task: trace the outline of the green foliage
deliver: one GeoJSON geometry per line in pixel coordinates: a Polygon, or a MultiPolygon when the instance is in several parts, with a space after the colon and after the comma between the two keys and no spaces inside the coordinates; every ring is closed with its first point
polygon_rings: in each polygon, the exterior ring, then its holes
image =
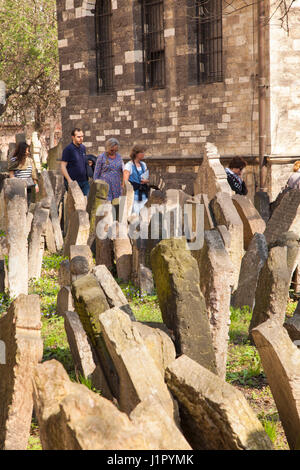
{"type": "Polygon", "coordinates": [[[2,314],[6,312],[10,305],[13,300],[14,299],[10,298],[8,292],[3,292],[5,293],[0,293],[0,318],[2,314]]]}
{"type": "Polygon", "coordinates": [[[231,321],[229,333],[229,337],[231,342],[236,343],[246,343],[248,339],[248,330],[252,314],[252,311],[249,306],[243,306],[241,309],[237,308],[230,307],[231,315],[230,319],[231,321]]]}
{"type": "Polygon", "coordinates": [[[59,316],[55,315],[49,318],[42,318],[42,335],[44,346],[43,361],[53,359],[55,359],[62,363],[65,368],[67,372],[71,372],[74,368],[74,366],[65,330],[64,325],[64,318],[59,316]]]}
{"type": "Polygon", "coordinates": [[[132,309],[135,316],[138,321],[147,322],[162,322],[162,317],[158,302],[158,299],[156,293],[152,295],[148,295],[140,292],[138,288],[131,283],[128,284],[120,283],[120,286],[128,301],[132,309]]]}
{"type": "Polygon", "coordinates": [[[56,0],[0,0],[0,79],[6,83],[6,96],[7,102],[4,108],[0,109],[0,114],[7,109],[7,118],[12,114],[17,114],[24,124],[28,118],[28,114],[33,114],[36,126],[36,130],[40,130],[45,120],[50,116],[55,116],[59,108],[59,95],[58,80],[59,76],[58,63],[58,49],[56,11],[56,0]]]}
{"type": "Polygon", "coordinates": [[[59,286],[55,279],[50,278],[46,277],[43,277],[36,280],[31,281],[29,285],[29,294],[36,294],[40,296],[41,302],[41,311],[42,315],[48,317],[54,315],[56,311],[56,307],[57,295],[59,290],[59,286]]]}
{"type": "Polygon", "coordinates": [[[0,230],[0,237],[5,237],[6,235],[6,233],[2,230],[0,230]]]}
{"type": "Polygon", "coordinates": [[[278,419],[278,414],[277,412],[270,414],[271,413],[266,413],[263,411],[257,415],[265,431],[273,443],[276,441],[277,437],[277,429],[279,418],[278,419]]]}
{"type": "Polygon", "coordinates": [[[264,377],[263,371],[259,354],[254,346],[251,346],[249,342],[229,349],[228,358],[226,379],[229,383],[238,384],[245,386],[255,386],[259,383],[259,379],[264,377]]]}
{"type": "Polygon", "coordinates": [[[42,266],[46,271],[53,270],[53,269],[58,271],[61,263],[64,260],[69,258],[56,254],[52,254],[48,256],[44,256],[42,266]]]}
{"type": "Polygon", "coordinates": [[[79,373],[78,379],[79,383],[85,386],[90,390],[97,394],[101,395],[102,392],[101,391],[96,389],[92,384],[91,379],[85,377],[80,374],[79,373]]]}

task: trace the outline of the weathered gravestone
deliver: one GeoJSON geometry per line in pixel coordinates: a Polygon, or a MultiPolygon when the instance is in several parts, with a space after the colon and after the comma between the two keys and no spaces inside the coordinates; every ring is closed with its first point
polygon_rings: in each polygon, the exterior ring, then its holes
{"type": "Polygon", "coordinates": [[[72,216],[69,221],[67,234],[65,239],[64,244],[63,252],[64,256],[70,256],[70,246],[75,245],[87,245],[89,234],[90,227],[88,213],[82,210],[77,210],[72,213],[72,216]]]}
{"type": "Polygon", "coordinates": [[[72,297],[71,288],[68,286],[62,286],[57,295],[56,309],[56,313],[57,315],[61,315],[63,316],[65,312],[70,311],[74,311],[73,299],[72,297]]]}
{"type": "Polygon", "coordinates": [[[205,302],[199,286],[199,271],[197,263],[187,248],[186,239],[170,239],[161,241],[151,252],[151,263],[161,311],[164,322],[168,328],[174,332],[176,348],[177,354],[186,354],[193,359],[214,372],[216,371],[215,357],[205,302]]]}
{"type": "Polygon", "coordinates": [[[1,398],[0,415],[0,450],[26,450],[28,443],[33,408],[32,387],[33,372],[37,363],[42,360],[43,350],[43,343],[41,337],[40,299],[36,294],[28,296],[21,294],[10,306],[7,313],[0,320],[0,340],[5,346],[5,361],[0,361],[0,394],[1,398]]]}
{"type": "Polygon", "coordinates": [[[113,241],[109,238],[109,234],[112,228],[113,222],[113,205],[106,200],[106,204],[98,206],[96,214],[96,265],[105,265],[109,270],[114,266],[113,260],[114,256],[113,249],[113,241]]]}
{"type": "Polygon", "coordinates": [[[39,201],[40,200],[45,197],[49,200],[50,208],[50,217],[52,224],[54,237],[55,239],[56,247],[58,251],[62,249],[63,243],[62,231],[61,230],[60,223],[55,195],[53,189],[49,175],[47,171],[43,170],[40,175],[39,182],[40,191],[38,197],[39,201]]]}
{"type": "Polygon", "coordinates": [[[70,286],[71,284],[71,279],[70,264],[69,260],[63,260],[60,264],[60,266],[58,274],[58,282],[60,286],[61,287],[66,286],[70,286]]]}
{"type": "Polygon", "coordinates": [[[210,143],[206,143],[205,145],[202,165],[199,168],[198,174],[196,179],[194,183],[194,194],[207,194],[209,202],[213,199],[218,192],[228,193],[230,197],[232,193],[231,189],[227,181],[227,176],[224,168],[220,162],[220,156],[217,148],[214,144],[210,143]]]}
{"type": "Polygon", "coordinates": [[[282,325],[284,321],[289,292],[291,277],[291,272],[287,264],[287,246],[275,246],[270,248],[267,260],[261,270],[259,276],[255,296],[255,305],[249,328],[249,333],[254,328],[272,317],[277,317],[282,325]]]}
{"type": "Polygon", "coordinates": [[[129,305],[127,300],[121,289],[115,280],[110,272],[105,265],[100,265],[93,268],[92,272],[95,277],[99,283],[105,295],[110,308],[118,307],[126,313],[128,314],[132,321],[135,321],[135,318],[131,308],[129,305]]]}
{"type": "Polygon", "coordinates": [[[241,392],[185,355],[184,354],[167,367],[166,374],[166,383],[179,404],[182,431],[193,449],[204,450],[272,450],[272,444],[258,419],[252,410],[241,392]]]}
{"type": "Polygon", "coordinates": [[[58,146],[53,147],[48,151],[47,164],[49,170],[53,170],[55,171],[60,169],[60,161],[62,156],[63,148],[61,140],[57,145],[58,146]]]}
{"type": "Polygon", "coordinates": [[[284,325],[283,325],[286,329],[288,333],[291,340],[299,347],[300,345],[300,314],[295,312],[293,316],[294,317],[288,318],[286,319],[284,325]]]}
{"type": "Polygon", "coordinates": [[[266,226],[264,221],[256,209],[251,201],[246,196],[236,194],[232,196],[232,201],[241,219],[243,224],[244,244],[244,249],[247,250],[252,239],[255,233],[264,233],[266,226]]]}
{"type": "Polygon", "coordinates": [[[227,250],[235,269],[234,276],[234,287],[237,287],[242,257],[243,257],[244,253],[243,223],[228,193],[223,193],[219,192],[211,202],[214,218],[217,225],[225,225],[230,234],[231,240],[230,246],[227,250]]]}
{"type": "Polygon", "coordinates": [[[66,372],[61,364],[55,360],[51,360],[39,365],[36,369],[34,380],[34,406],[38,421],[43,450],[117,450],[149,449],[146,436],[139,432],[126,415],[122,413],[108,400],[94,393],[83,385],[71,382],[66,372]]]}
{"type": "Polygon", "coordinates": [[[5,210],[6,218],[6,234],[8,249],[8,280],[10,297],[14,298],[22,293],[27,295],[28,291],[28,257],[27,226],[26,221],[27,203],[25,183],[21,179],[13,178],[11,179],[6,179],[4,183],[5,210]]]}
{"type": "Polygon", "coordinates": [[[114,251],[116,264],[117,274],[118,278],[128,283],[131,277],[132,267],[132,248],[130,240],[128,234],[127,225],[121,224],[117,222],[115,224],[115,236],[113,240],[114,251]]]}
{"type": "Polygon", "coordinates": [[[255,298],[255,294],[259,275],[262,268],[268,257],[268,247],[264,235],[256,232],[242,260],[241,268],[239,277],[238,286],[233,295],[232,304],[235,308],[241,308],[244,306],[248,306],[252,309],[254,308],[255,298]]]}
{"type": "Polygon", "coordinates": [[[29,244],[28,267],[28,279],[36,279],[40,278],[45,245],[45,236],[47,225],[49,218],[49,210],[41,207],[37,205],[34,212],[32,224],[31,229],[29,236],[29,244]]]}
{"type": "Polygon", "coordinates": [[[80,374],[84,377],[90,379],[93,386],[100,391],[103,396],[112,400],[112,396],[100,366],[99,365],[95,354],[81,323],[80,319],[76,312],[72,311],[66,311],[64,314],[64,324],[73,360],[76,375],[80,374]]]}
{"type": "Polygon", "coordinates": [[[142,403],[135,409],[130,417],[120,411],[108,400],[89,390],[85,386],[71,382],[65,370],[59,362],[52,360],[37,366],[34,383],[34,393],[35,409],[39,423],[42,446],[44,450],[166,450],[175,448],[179,450],[190,450],[190,447],[174,423],[159,404],[150,399],[146,403],[142,403]]]}
{"type": "Polygon", "coordinates": [[[300,352],[290,339],[287,332],[279,319],[272,318],[261,324],[252,331],[252,336],[259,352],[264,370],[284,429],[290,449],[295,450],[300,450],[300,352]]]}
{"type": "Polygon", "coordinates": [[[229,335],[231,290],[233,283],[234,267],[225,249],[222,239],[217,230],[204,231],[204,247],[200,250],[195,250],[191,252],[197,261],[200,273],[200,289],[205,299],[214,349],[216,358],[216,362],[218,375],[225,380],[226,372],[227,354],[229,335]]]}
{"type": "Polygon", "coordinates": [[[94,180],[90,186],[89,196],[88,194],[87,208],[86,209],[89,215],[90,223],[90,232],[88,241],[88,245],[92,246],[96,236],[96,216],[98,207],[107,203],[107,198],[109,190],[109,184],[102,180],[94,180]]]}
{"type": "Polygon", "coordinates": [[[117,397],[120,409],[130,414],[138,404],[150,396],[154,397],[172,418],[174,415],[174,404],[170,394],[165,384],[161,374],[143,341],[141,336],[135,325],[126,314],[118,308],[115,308],[100,314],[99,319],[101,326],[103,338],[110,356],[113,362],[117,372],[119,380],[119,388],[117,397]]]}

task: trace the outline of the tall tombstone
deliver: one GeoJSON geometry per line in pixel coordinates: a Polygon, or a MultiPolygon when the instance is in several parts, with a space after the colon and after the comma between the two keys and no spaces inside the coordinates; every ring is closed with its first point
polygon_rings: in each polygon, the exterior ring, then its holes
{"type": "Polygon", "coordinates": [[[200,250],[195,250],[191,252],[196,259],[198,264],[200,275],[200,287],[201,291],[204,296],[209,320],[215,354],[218,375],[225,380],[226,372],[227,355],[229,336],[231,291],[233,282],[234,267],[224,246],[222,239],[217,230],[213,230],[204,232],[204,247],[200,250]]]}
{"type": "Polygon", "coordinates": [[[197,263],[187,248],[186,239],[167,239],[162,241],[151,251],[151,264],[163,320],[167,327],[174,332],[177,354],[186,354],[197,362],[212,371],[216,372],[215,356],[205,302],[199,286],[199,271],[197,263]]]}
{"type": "Polygon", "coordinates": [[[300,352],[290,339],[287,332],[278,319],[272,318],[261,324],[252,330],[252,336],[259,352],[264,370],[283,426],[289,446],[291,450],[300,450],[300,352]]]}
{"type": "Polygon", "coordinates": [[[194,183],[194,194],[207,194],[209,202],[215,197],[218,192],[226,193],[231,197],[232,191],[227,181],[227,176],[224,168],[220,162],[220,155],[216,146],[211,143],[206,143],[204,149],[204,153],[202,165],[199,168],[197,177],[194,183]]]}
{"type": "Polygon", "coordinates": [[[96,265],[105,265],[108,269],[112,269],[114,265],[113,241],[109,238],[109,234],[111,229],[113,225],[113,208],[112,204],[108,202],[104,205],[100,205],[97,212],[95,225],[96,227],[95,231],[96,235],[96,258],[95,256],[96,265]]]}
{"type": "Polygon", "coordinates": [[[95,240],[96,236],[96,223],[97,211],[98,207],[106,203],[109,190],[109,184],[102,180],[94,180],[90,186],[89,196],[88,194],[87,208],[86,209],[89,215],[90,221],[90,233],[88,243],[90,247],[95,240]]]}
{"type": "Polygon", "coordinates": [[[124,224],[126,225],[128,221],[128,217],[130,217],[132,213],[133,206],[134,200],[134,191],[133,187],[129,181],[125,181],[122,197],[120,205],[120,217],[119,221],[124,224]]]}
{"type": "Polygon", "coordinates": [[[235,194],[232,198],[232,201],[243,223],[244,243],[244,249],[247,250],[253,237],[255,233],[264,233],[266,226],[264,221],[254,206],[250,199],[242,195],[235,194]]]}
{"type": "Polygon", "coordinates": [[[6,216],[6,233],[8,249],[8,281],[10,297],[16,297],[20,294],[28,294],[28,253],[27,230],[26,218],[27,208],[27,199],[25,183],[21,179],[13,178],[11,179],[6,179],[4,183],[5,212],[6,216]]]}
{"type": "Polygon", "coordinates": [[[90,228],[88,213],[82,210],[77,210],[72,213],[72,217],[69,221],[67,234],[64,243],[63,252],[64,256],[70,256],[70,245],[86,245],[88,240],[90,228]]]}
{"type": "Polygon", "coordinates": [[[45,236],[49,214],[49,210],[41,207],[37,206],[34,213],[31,230],[29,237],[28,273],[29,279],[38,279],[41,275],[42,264],[45,244],[45,236]]]}
{"type": "Polygon", "coordinates": [[[130,240],[128,234],[127,225],[116,222],[115,225],[115,236],[113,240],[114,251],[118,278],[126,282],[130,281],[132,269],[132,248],[130,240]]]}
{"type": "Polygon", "coordinates": [[[255,305],[249,328],[249,333],[254,328],[271,318],[277,318],[282,325],[284,321],[289,292],[291,275],[287,265],[287,246],[274,246],[269,251],[268,258],[260,272],[255,293],[255,305]]]}
{"type": "Polygon", "coordinates": [[[0,340],[5,346],[5,361],[0,361],[0,394],[1,398],[0,417],[0,450],[26,450],[30,433],[33,407],[32,386],[32,380],[35,367],[42,360],[43,350],[43,343],[41,337],[41,320],[39,295],[19,295],[9,308],[7,314],[2,316],[0,320],[0,340]]]}
{"type": "Polygon", "coordinates": [[[229,194],[220,191],[211,202],[214,218],[217,225],[225,225],[230,234],[230,246],[227,251],[235,268],[234,277],[234,288],[237,287],[242,258],[244,254],[244,246],[243,223],[235,207],[229,194]]]}
{"type": "Polygon", "coordinates": [[[67,194],[65,194],[64,207],[64,232],[67,233],[69,221],[72,219],[72,214],[77,210],[86,211],[87,203],[87,199],[84,195],[77,182],[78,181],[72,181],[68,186],[67,194]]]}
{"type": "Polygon", "coordinates": [[[268,247],[264,235],[260,233],[255,233],[245,254],[242,261],[237,290],[233,293],[232,302],[233,307],[237,308],[241,308],[244,306],[248,306],[253,310],[255,302],[255,294],[259,275],[262,268],[268,257],[268,247]]]}

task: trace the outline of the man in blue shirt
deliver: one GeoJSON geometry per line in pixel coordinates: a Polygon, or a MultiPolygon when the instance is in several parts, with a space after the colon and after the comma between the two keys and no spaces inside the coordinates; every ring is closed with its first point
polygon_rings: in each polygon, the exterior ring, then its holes
{"type": "Polygon", "coordinates": [[[84,135],[82,129],[76,128],[71,132],[72,141],[63,151],[61,165],[61,171],[65,179],[66,188],[71,181],[77,181],[84,195],[88,196],[89,190],[89,185],[87,173],[87,164],[86,149],[84,145],[82,144],[84,135]]]}

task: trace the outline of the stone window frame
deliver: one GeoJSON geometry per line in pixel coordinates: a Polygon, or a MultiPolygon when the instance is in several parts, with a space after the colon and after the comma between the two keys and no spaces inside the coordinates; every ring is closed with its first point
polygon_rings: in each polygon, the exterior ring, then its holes
{"type": "Polygon", "coordinates": [[[165,88],[166,84],[166,59],[165,48],[164,25],[164,0],[140,0],[141,8],[142,34],[143,67],[144,83],[144,90],[165,88]],[[149,31],[149,26],[147,22],[147,17],[153,20],[153,24],[156,29],[152,28],[153,31],[149,31]]]}
{"type": "Polygon", "coordinates": [[[95,12],[94,16],[95,26],[95,40],[96,62],[96,69],[97,91],[98,94],[114,93],[114,65],[113,42],[112,15],[113,15],[112,4],[112,0],[95,0],[95,12]],[[103,50],[107,54],[103,56],[103,50]]]}

